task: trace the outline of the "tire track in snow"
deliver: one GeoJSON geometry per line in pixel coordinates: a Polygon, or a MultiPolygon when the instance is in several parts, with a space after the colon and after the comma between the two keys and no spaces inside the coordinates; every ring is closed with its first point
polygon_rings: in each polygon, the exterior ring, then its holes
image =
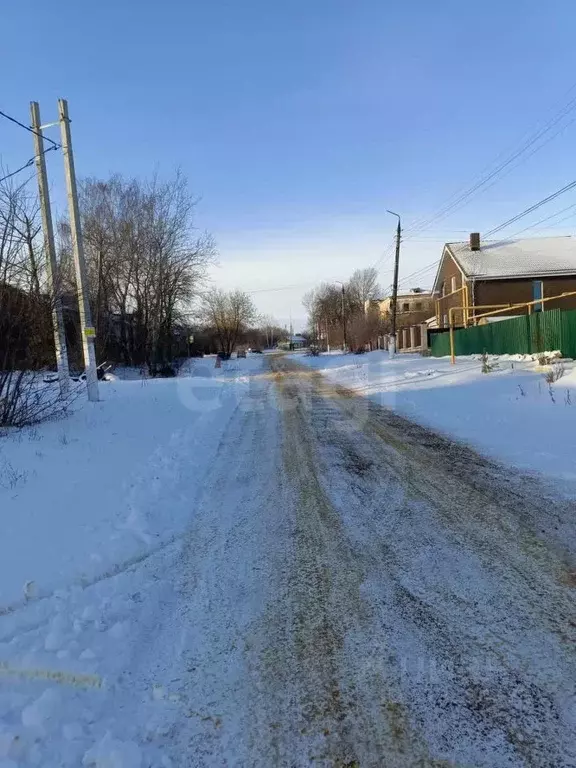
{"type": "Polygon", "coordinates": [[[338,388],[331,387],[318,376],[300,376],[293,365],[280,363],[299,391],[320,458],[317,472],[325,491],[340,512],[367,575],[363,592],[381,612],[381,633],[390,635],[398,662],[405,667],[402,682],[411,720],[423,731],[434,753],[473,765],[571,766],[576,758],[572,731],[575,714],[570,682],[576,678],[573,640],[573,591],[564,583],[571,556],[562,547],[539,540],[534,529],[534,516],[539,509],[541,524],[552,530],[558,517],[565,521],[571,509],[562,503],[542,505],[532,480],[526,497],[518,485],[502,478],[502,469],[470,451],[338,388]],[[458,582],[472,573],[472,583],[463,586],[458,582]]]}
{"type": "Polygon", "coordinates": [[[317,466],[306,413],[297,381],[279,374],[277,382],[283,419],[283,455],[286,480],[293,495],[293,528],[283,589],[283,599],[269,606],[256,632],[269,639],[260,649],[261,686],[267,691],[268,705],[267,718],[273,717],[271,743],[274,755],[273,763],[257,762],[249,764],[283,766],[391,766],[440,766],[448,764],[430,758],[425,744],[408,720],[400,695],[397,670],[383,662],[373,666],[366,665],[366,660],[385,649],[385,643],[374,643],[371,607],[360,592],[366,577],[365,564],[351,547],[338,512],[323,489],[317,474],[317,466]]]}

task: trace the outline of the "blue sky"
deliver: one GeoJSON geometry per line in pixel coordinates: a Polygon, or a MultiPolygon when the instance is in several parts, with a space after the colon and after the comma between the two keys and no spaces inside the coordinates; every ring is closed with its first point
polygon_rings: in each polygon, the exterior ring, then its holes
{"type": "MultiPolygon", "coordinates": [[[[104,0],[91,4],[68,0],[41,4],[30,0],[3,7],[2,86],[0,108],[27,122],[29,100],[40,100],[44,122],[55,118],[57,97],[69,99],[78,175],[170,173],[180,165],[199,195],[198,226],[213,231],[220,249],[220,265],[213,278],[222,285],[252,290],[259,307],[285,321],[291,311],[298,324],[303,317],[301,294],[318,279],[344,279],[354,268],[374,264],[386,250],[396,224],[384,211],[390,207],[402,213],[405,222],[431,215],[454,191],[471,183],[502,151],[508,150],[576,93],[566,94],[576,81],[576,6],[566,0],[465,3],[453,1],[392,3],[381,0],[194,1],[104,0]],[[298,286],[289,291],[266,291],[288,285],[298,286]]],[[[442,241],[464,237],[465,230],[487,230],[576,177],[573,125],[470,204],[403,245],[403,276],[439,257],[442,241]]],[[[0,120],[0,150],[5,167],[14,168],[31,155],[30,136],[0,120]]],[[[56,155],[49,157],[55,200],[61,201],[61,160],[56,155]]],[[[567,195],[533,217],[532,222],[575,201],[567,195]]],[[[384,286],[391,282],[390,261],[384,261],[381,279],[384,286]]],[[[572,232],[576,217],[553,232],[572,232]]]]}

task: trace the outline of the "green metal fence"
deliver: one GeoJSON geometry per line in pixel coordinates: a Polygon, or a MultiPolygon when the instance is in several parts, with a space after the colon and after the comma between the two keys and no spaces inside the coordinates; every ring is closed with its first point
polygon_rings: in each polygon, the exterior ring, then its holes
{"type": "MultiPolygon", "coordinates": [[[[576,358],[576,310],[567,311],[556,309],[472,327],[455,331],[454,335],[456,355],[480,354],[485,351],[490,354],[531,354],[545,351],[560,350],[565,357],[576,358]]],[[[450,354],[449,332],[434,335],[431,340],[431,354],[438,357],[450,354]]]]}

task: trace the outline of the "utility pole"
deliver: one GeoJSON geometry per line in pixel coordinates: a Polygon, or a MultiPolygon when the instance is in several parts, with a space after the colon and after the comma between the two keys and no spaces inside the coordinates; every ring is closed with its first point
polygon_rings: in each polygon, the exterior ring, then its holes
{"type": "Polygon", "coordinates": [[[345,303],[345,285],[340,281],[334,281],[341,285],[341,307],[342,317],[343,339],[343,351],[345,351],[346,346],[347,342],[346,335],[346,326],[345,303]]]}
{"type": "Polygon", "coordinates": [[[99,400],[95,347],[95,330],[92,324],[87,274],[84,253],[73,155],[67,101],[59,98],[58,103],[59,118],[61,133],[70,221],[77,287],[84,359],[88,398],[92,403],[99,400]]]}
{"type": "Polygon", "coordinates": [[[55,244],[44,149],[44,141],[41,126],[39,104],[35,102],[30,102],[31,124],[34,131],[34,145],[40,205],[45,248],[47,273],[52,307],[52,319],[57,369],[61,396],[65,396],[70,390],[70,381],[61,292],[61,284],[59,280],[55,244]]]}
{"type": "Polygon", "coordinates": [[[398,278],[400,253],[401,231],[401,220],[400,215],[392,211],[387,210],[388,213],[397,217],[398,221],[396,236],[396,245],[393,286],[392,307],[392,331],[389,344],[389,353],[390,357],[394,357],[396,350],[396,335],[397,313],[398,278]]]}
{"type": "Polygon", "coordinates": [[[343,334],[343,346],[345,351],[347,345],[346,332],[346,325],[345,302],[345,287],[343,284],[341,289],[342,303],[342,312],[343,334]]]}

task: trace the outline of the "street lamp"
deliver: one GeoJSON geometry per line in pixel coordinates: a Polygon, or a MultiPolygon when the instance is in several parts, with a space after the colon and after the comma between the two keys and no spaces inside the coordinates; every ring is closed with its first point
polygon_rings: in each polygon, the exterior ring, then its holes
{"type": "Polygon", "coordinates": [[[387,209],[387,212],[398,218],[398,221],[396,235],[396,246],[394,271],[392,307],[392,331],[389,344],[389,353],[390,357],[394,357],[396,350],[396,334],[397,312],[398,277],[400,252],[401,230],[401,219],[400,215],[387,209]]]}
{"type": "Polygon", "coordinates": [[[341,285],[342,310],[342,315],[343,337],[343,350],[344,352],[347,344],[346,335],[346,328],[345,305],[345,284],[338,280],[333,281],[341,285]]]}

